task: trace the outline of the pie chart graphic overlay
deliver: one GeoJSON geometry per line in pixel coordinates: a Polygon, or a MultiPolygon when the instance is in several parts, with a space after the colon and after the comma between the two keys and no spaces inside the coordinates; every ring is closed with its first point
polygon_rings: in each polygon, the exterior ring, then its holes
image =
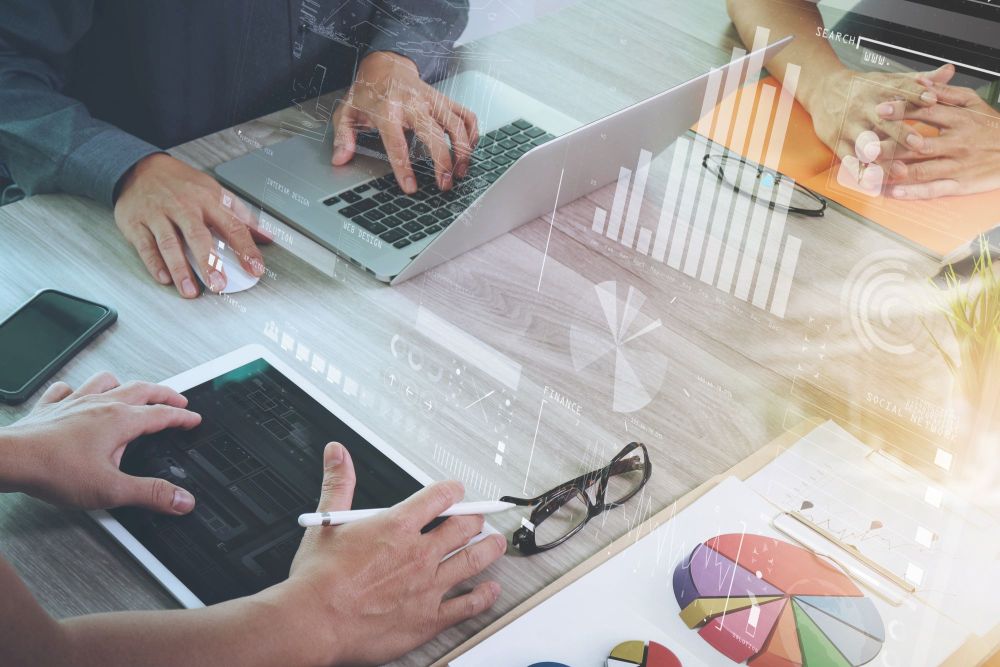
{"type": "Polygon", "coordinates": [[[834,667],[858,667],[872,661],[879,653],[885,640],[884,623],[874,603],[838,568],[804,548],[770,537],[736,533],[716,536],[697,546],[674,570],[673,589],[681,620],[719,652],[735,662],[757,667],[787,667],[820,665],[834,667]]]}
{"type": "Polygon", "coordinates": [[[666,372],[667,358],[652,343],[648,335],[662,327],[662,321],[643,312],[646,296],[631,285],[620,290],[617,281],[607,281],[594,286],[594,294],[588,295],[584,305],[600,313],[600,323],[597,328],[573,325],[570,332],[570,349],[574,368],[578,373],[593,366],[604,359],[613,359],[613,411],[625,413],[636,411],[648,405],[659,390],[666,372]]]}
{"type": "Polygon", "coordinates": [[[611,652],[606,663],[606,667],[682,667],[682,664],[672,651],[653,641],[645,642],[636,640],[619,643],[611,652]]]}

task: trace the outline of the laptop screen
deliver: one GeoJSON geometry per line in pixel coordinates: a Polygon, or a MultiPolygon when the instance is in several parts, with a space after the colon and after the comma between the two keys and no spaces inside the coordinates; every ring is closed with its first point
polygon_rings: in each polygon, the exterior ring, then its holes
{"type": "Polygon", "coordinates": [[[1000,22],[1000,0],[909,0],[909,2],[933,7],[977,18],[1000,22]]]}
{"type": "Polygon", "coordinates": [[[995,22],[1000,21],[1000,0],[862,0],[847,7],[841,3],[829,15],[835,22],[835,30],[856,37],[864,48],[880,52],[889,59],[918,71],[935,69],[945,62],[955,63],[959,73],[953,84],[977,88],[991,83],[1000,77],[994,73],[1000,72],[1000,37],[995,22]]]}

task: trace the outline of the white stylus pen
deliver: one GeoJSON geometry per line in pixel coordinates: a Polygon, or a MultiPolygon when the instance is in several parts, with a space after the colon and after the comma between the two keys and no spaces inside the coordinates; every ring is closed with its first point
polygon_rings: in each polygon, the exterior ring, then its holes
{"type": "MultiPolygon", "coordinates": [[[[387,509],[388,508],[377,508],[373,509],[310,513],[303,514],[298,517],[298,524],[303,527],[332,526],[351,523],[373,517],[387,509]]],[[[443,517],[500,513],[515,507],[513,503],[497,501],[479,501],[473,502],[458,503],[443,511],[439,516],[443,517]]]]}

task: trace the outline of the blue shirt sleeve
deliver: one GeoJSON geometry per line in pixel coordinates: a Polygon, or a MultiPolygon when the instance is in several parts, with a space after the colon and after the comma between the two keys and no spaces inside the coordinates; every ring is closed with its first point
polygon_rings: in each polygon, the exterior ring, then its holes
{"type": "Polygon", "coordinates": [[[81,102],[62,94],[70,54],[74,46],[90,27],[93,1],[61,2],[57,0],[0,0],[0,12],[5,18],[0,24],[0,157],[17,186],[28,195],[57,191],[86,196],[112,206],[117,183],[136,162],[160,149],[92,116],[81,102]]]}
{"type": "Polygon", "coordinates": [[[424,80],[434,81],[445,76],[456,59],[454,43],[464,30],[468,20],[469,0],[377,0],[378,11],[373,21],[378,28],[374,32],[368,51],[388,51],[397,53],[413,60],[424,80]]]}

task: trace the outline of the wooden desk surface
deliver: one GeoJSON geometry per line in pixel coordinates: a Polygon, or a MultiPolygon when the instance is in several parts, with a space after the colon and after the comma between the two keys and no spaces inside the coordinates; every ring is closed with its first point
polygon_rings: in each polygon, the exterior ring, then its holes
{"type": "MultiPolygon", "coordinates": [[[[253,341],[270,346],[294,365],[301,363],[263,335],[268,326],[287,332],[335,364],[357,384],[357,392],[329,385],[368,424],[436,477],[463,479],[470,498],[537,490],[577,475],[636,437],[648,443],[655,467],[646,501],[609,513],[561,548],[529,560],[512,554],[489,571],[505,590],[494,611],[455,628],[407,656],[399,664],[425,665],[697,484],[728,468],[807,415],[835,415],[878,436],[882,420],[914,396],[930,402],[942,399],[944,367],[927,344],[905,361],[867,350],[852,330],[841,303],[841,286],[854,265],[876,250],[897,253],[927,275],[934,262],[836,209],[820,222],[789,217],[788,231],[804,240],[787,316],[781,320],[663,265],[637,261],[636,256],[597,237],[590,229],[595,204],[607,207],[612,191],[606,188],[558,210],[553,224],[542,218],[394,289],[386,287],[292,232],[290,241],[264,249],[270,274],[252,291],[226,298],[210,295],[189,302],[153,282],[115,227],[110,211],[92,202],[64,195],[38,196],[0,210],[0,311],[7,312],[39,288],[55,287],[115,305],[121,320],[68,364],[57,377],[75,384],[106,368],[123,378],[162,379],[253,341]],[[652,403],[628,416],[612,410],[611,363],[576,372],[570,349],[571,329],[598,331],[603,324],[592,291],[604,280],[632,286],[648,297],[641,311],[664,325],[647,336],[655,354],[642,359],[652,367],[666,357],[666,376],[652,403]],[[475,377],[474,361],[452,355],[448,340],[429,340],[418,331],[417,320],[428,316],[446,321],[447,336],[473,336],[506,368],[521,369],[515,390],[482,373],[457,391],[471,406],[449,398],[426,369],[467,367],[475,377]],[[499,418],[500,398],[511,401],[511,419],[499,418]],[[505,441],[502,466],[495,463],[499,438],[505,441]]],[[[585,122],[725,63],[736,38],[721,1],[635,0],[609,9],[589,1],[478,43],[479,52],[497,54],[492,74],[585,122]]],[[[98,611],[174,607],[172,599],[82,513],[63,514],[24,496],[0,496],[0,548],[49,611],[60,617],[98,611]]],[[[181,146],[172,153],[206,169],[251,149],[232,129],[181,146]]],[[[281,140],[279,114],[241,126],[243,134],[265,144],[281,140]]],[[[662,161],[655,161],[648,192],[663,193],[662,161]]],[[[0,407],[0,425],[18,419],[29,407],[0,407]]],[[[509,535],[520,517],[506,516],[492,523],[509,535]]]]}

